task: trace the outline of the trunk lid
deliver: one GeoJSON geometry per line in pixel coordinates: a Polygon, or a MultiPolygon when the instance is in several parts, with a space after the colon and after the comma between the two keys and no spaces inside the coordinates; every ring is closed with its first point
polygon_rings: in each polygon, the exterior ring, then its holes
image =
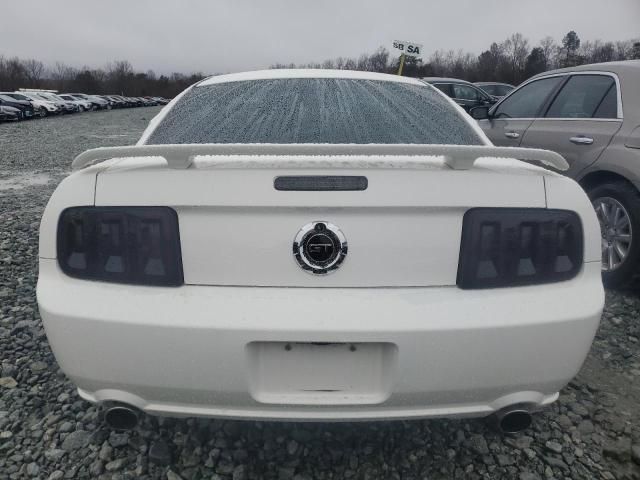
{"type": "Polygon", "coordinates": [[[199,285],[269,286],[288,287],[395,287],[455,285],[463,214],[470,207],[545,207],[544,170],[515,160],[493,159],[478,160],[471,170],[454,170],[437,160],[429,161],[378,156],[359,163],[357,159],[275,158],[268,162],[257,162],[252,157],[203,159],[191,168],[170,170],[162,159],[129,159],[116,163],[97,175],[95,202],[97,206],[123,206],[160,205],[173,207],[178,212],[185,283],[199,285]],[[340,229],[348,241],[348,253],[340,268],[328,275],[313,275],[302,269],[293,256],[293,242],[302,227],[314,221],[330,222],[340,229]],[[277,176],[307,176],[366,176],[368,183],[366,190],[346,191],[280,191],[273,186],[277,176]]]}

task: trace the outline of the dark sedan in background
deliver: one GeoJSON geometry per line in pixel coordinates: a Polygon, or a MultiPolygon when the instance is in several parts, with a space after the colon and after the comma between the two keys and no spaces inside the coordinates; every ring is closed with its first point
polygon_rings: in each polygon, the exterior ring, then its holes
{"type": "Polygon", "coordinates": [[[464,80],[452,78],[438,77],[424,77],[423,81],[432,85],[440,90],[455,101],[459,105],[468,112],[474,107],[494,104],[497,100],[473,84],[464,80]]]}

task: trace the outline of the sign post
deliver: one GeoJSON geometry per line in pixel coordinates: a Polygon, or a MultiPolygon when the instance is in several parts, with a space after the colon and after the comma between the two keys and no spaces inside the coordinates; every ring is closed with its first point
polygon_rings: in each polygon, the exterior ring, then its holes
{"type": "Polygon", "coordinates": [[[393,40],[393,48],[400,51],[400,61],[399,68],[397,74],[402,75],[404,65],[406,56],[415,57],[420,57],[423,45],[419,43],[399,40],[393,40]]]}
{"type": "Polygon", "coordinates": [[[403,69],[405,60],[405,55],[403,52],[400,56],[400,60],[399,67],[397,74],[397,75],[402,76],[403,69]]]}

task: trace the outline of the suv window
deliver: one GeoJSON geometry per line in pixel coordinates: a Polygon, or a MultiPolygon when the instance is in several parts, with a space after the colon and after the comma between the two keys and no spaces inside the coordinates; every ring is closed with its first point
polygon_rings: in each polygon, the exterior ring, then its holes
{"type": "Polygon", "coordinates": [[[617,114],[617,95],[615,82],[612,77],[604,75],[573,75],[558,94],[547,112],[546,117],[551,118],[615,118],[617,114]]]}
{"type": "Polygon", "coordinates": [[[478,90],[473,87],[467,85],[459,84],[452,84],[453,94],[453,98],[460,99],[475,101],[480,101],[486,99],[478,90]]]}
{"type": "Polygon", "coordinates": [[[494,117],[521,118],[532,118],[537,117],[545,101],[549,95],[564,78],[561,76],[539,79],[530,83],[517,90],[499,104],[494,113],[494,117]]]}

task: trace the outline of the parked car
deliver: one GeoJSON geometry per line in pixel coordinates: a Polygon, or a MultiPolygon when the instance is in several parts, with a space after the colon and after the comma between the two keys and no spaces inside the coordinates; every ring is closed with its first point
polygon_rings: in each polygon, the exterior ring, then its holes
{"type": "Polygon", "coordinates": [[[146,96],[142,98],[145,104],[145,106],[157,106],[158,104],[158,103],[155,99],[151,97],[146,96]]]}
{"type": "Polygon", "coordinates": [[[65,101],[75,104],[77,107],[78,111],[87,111],[92,110],[92,103],[86,100],[82,99],[78,97],[75,97],[69,94],[61,94],[57,96],[65,101]]]}
{"type": "Polygon", "coordinates": [[[74,113],[79,111],[78,106],[74,103],[64,100],[55,94],[51,92],[38,91],[40,92],[36,92],[36,95],[53,102],[60,107],[62,113],[74,113]]]}
{"type": "Polygon", "coordinates": [[[160,105],[165,105],[169,103],[169,100],[162,97],[151,97],[160,105]]]}
{"type": "Polygon", "coordinates": [[[31,104],[34,110],[34,116],[42,117],[46,115],[47,110],[43,107],[42,103],[32,101],[31,99],[21,94],[12,92],[0,92],[0,96],[1,95],[8,97],[21,102],[25,102],[31,104]]]}
{"type": "Polygon", "coordinates": [[[432,85],[440,90],[450,97],[459,105],[468,112],[473,107],[484,105],[491,105],[495,103],[496,99],[471,83],[463,80],[451,78],[437,77],[426,77],[422,80],[432,85]]]}
{"type": "Polygon", "coordinates": [[[58,186],[41,219],[38,303],[47,335],[61,369],[77,384],[82,399],[110,404],[104,415],[111,427],[132,428],[139,410],[153,414],[300,420],[388,419],[437,416],[486,416],[495,412],[504,431],[519,431],[529,424],[531,410],[551,403],[585,361],[603,309],[598,221],[587,196],[575,181],[516,159],[538,160],[566,169],[566,161],[553,151],[494,148],[475,123],[442,93],[417,79],[367,72],[283,69],[211,77],[188,89],[170,109],[165,108],[151,122],[136,146],[102,148],[84,152],[73,161],[74,173],[58,186]]]}
{"type": "Polygon", "coordinates": [[[562,154],[571,165],[566,174],[580,183],[588,193],[600,220],[602,239],[603,276],[606,283],[612,286],[624,284],[630,280],[640,265],[640,93],[637,88],[640,83],[640,61],[626,61],[581,66],[548,72],[531,78],[491,109],[483,108],[474,109],[472,113],[491,140],[498,145],[547,148],[562,154]]]}
{"type": "Polygon", "coordinates": [[[482,90],[493,97],[498,100],[504,97],[514,90],[515,86],[507,83],[495,82],[476,82],[473,84],[477,86],[482,90]]]}
{"type": "Polygon", "coordinates": [[[93,105],[93,109],[111,109],[111,106],[108,101],[94,95],[90,95],[78,93],[71,93],[72,96],[88,101],[93,105]]]}
{"type": "Polygon", "coordinates": [[[17,95],[26,97],[35,106],[40,106],[44,110],[46,115],[55,115],[63,113],[63,108],[60,102],[54,102],[38,95],[34,92],[26,91],[21,91],[17,92],[13,92],[17,95]]]}
{"type": "Polygon", "coordinates": [[[19,121],[22,117],[20,109],[0,104],[0,121],[19,121]]]}
{"type": "Polygon", "coordinates": [[[143,103],[141,99],[136,97],[128,97],[133,106],[139,107],[143,106],[143,103]]]}
{"type": "Polygon", "coordinates": [[[120,99],[124,102],[126,107],[132,107],[136,106],[136,104],[131,98],[117,95],[115,95],[115,97],[120,99]]]}
{"type": "Polygon", "coordinates": [[[157,106],[158,104],[159,103],[150,97],[141,97],[141,98],[143,101],[145,106],[157,106]]]}
{"type": "Polygon", "coordinates": [[[102,95],[99,97],[107,101],[108,101],[112,108],[121,108],[125,106],[125,102],[113,96],[107,95],[102,95]]]}
{"type": "Polygon", "coordinates": [[[35,117],[35,110],[33,106],[29,101],[19,100],[11,97],[4,94],[0,94],[0,105],[10,107],[17,108],[20,112],[20,119],[27,119],[35,117]]]}

